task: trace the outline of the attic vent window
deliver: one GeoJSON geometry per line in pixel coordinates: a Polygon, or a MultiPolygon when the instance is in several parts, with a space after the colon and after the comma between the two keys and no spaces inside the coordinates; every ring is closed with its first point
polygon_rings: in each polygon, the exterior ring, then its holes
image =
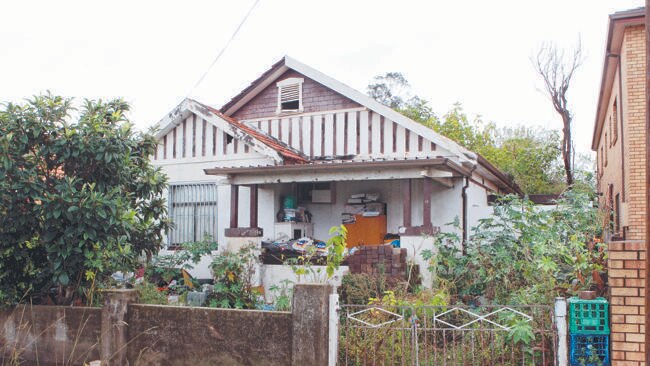
{"type": "Polygon", "coordinates": [[[303,112],[302,95],[302,85],[305,79],[301,78],[288,78],[277,83],[278,91],[278,104],[277,113],[290,112],[303,112]]]}

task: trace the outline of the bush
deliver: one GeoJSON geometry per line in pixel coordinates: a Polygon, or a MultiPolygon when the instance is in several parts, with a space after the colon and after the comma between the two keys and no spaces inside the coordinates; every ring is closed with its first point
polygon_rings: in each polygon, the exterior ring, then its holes
{"type": "Polygon", "coordinates": [[[168,304],[167,295],[166,291],[160,291],[157,286],[147,281],[143,281],[143,282],[136,284],[135,288],[138,292],[139,299],[139,303],[145,304],[166,305],[168,304]]]}
{"type": "Polygon", "coordinates": [[[92,303],[95,291],[114,271],[132,268],[139,255],[157,252],[164,232],[169,226],[163,194],[167,178],[149,162],[149,158],[155,152],[156,143],[153,135],[135,132],[125,115],[129,108],[127,103],[118,99],[107,102],[86,100],[81,109],[78,122],[70,123],[71,100],[48,94],[34,97],[21,105],[9,103],[0,112],[0,269],[0,304],[15,304],[27,293],[38,299],[53,293],[53,301],[58,304],[92,303]]]}
{"type": "Polygon", "coordinates": [[[252,287],[252,282],[255,271],[255,265],[260,262],[255,252],[255,246],[252,244],[243,247],[236,252],[225,251],[214,258],[211,267],[214,280],[214,291],[211,295],[210,306],[222,308],[252,309],[256,308],[260,292],[256,289],[252,287]]]}
{"type": "Polygon", "coordinates": [[[604,248],[594,241],[594,236],[601,231],[598,210],[592,204],[591,197],[583,192],[569,191],[557,202],[557,206],[550,210],[539,210],[528,200],[510,196],[504,197],[494,208],[494,215],[481,221],[474,230],[475,234],[465,243],[466,255],[461,255],[461,244],[457,235],[450,233],[441,233],[435,237],[435,252],[426,252],[434,280],[433,288],[445,288],[460,301],[467,303],[478,303],[485,302],[505,304],[552,304],[554,297],[567,291],[570,283],[574,280],[587,286],[593,271],[602,269],[605,256],[604,248]]]}

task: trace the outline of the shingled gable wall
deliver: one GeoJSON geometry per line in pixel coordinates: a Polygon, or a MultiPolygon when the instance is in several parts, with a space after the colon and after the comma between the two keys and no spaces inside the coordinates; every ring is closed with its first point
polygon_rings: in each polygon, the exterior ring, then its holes
{"type": "Polygon", "coordinates": [[[305,76],[293,70],[288,70],[277,79],[277,81],[272,83],[239,110],[233,114],[233,117],[239,120],[244,120],[265,117],[276,116],[278,92],[276,82],[289,78],[295,77],[304,79],[303,86],[303,103],[304,113],[352,108],[360,107],[359,104],[305,76]]]}

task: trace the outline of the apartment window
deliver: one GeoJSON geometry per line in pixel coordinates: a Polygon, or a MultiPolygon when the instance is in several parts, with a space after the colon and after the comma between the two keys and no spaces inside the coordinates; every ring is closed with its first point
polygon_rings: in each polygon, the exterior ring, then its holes
{"type": "Polygon", "coordinates": [[[201,241],[205,239],[216,241],[217,235],[217,186],[213,183],[192,183],[190,184],[173,184],[169,186],[168,200],[169,204],[169,214],[174,226],[170,231],[168,237],[168,245],[173,246],[179,246],[184,243],[201,241]]]}
{"type": "Polygon", "coordinates": [[[302,85],[305,79],[301,78],[288,78],[277,83],[278,91],[278,102],[277,113],[292,112],[303,112],[302,93],[302,85]]]}
{"type": "Polygon", "coordinates": [[[612,110],[611,122],[613,127],[612,132],[612,139],[611,143],[614,145],[616,144],[618,137],[618,128],[617,119],[618,115],[617,106],[617,100],[615,99],[613,103],[612,110]]]}
{"type": "Polygon", "coordinates": [[[614,225],[615,231],[616,233],[620,233],[621,229],[620,224],[620,194],[617,193],[615,197],[614,205],[614,216],[615,214],[614,220],[614,225]]]}
{"type": "MultiPolygon", "coordinates": [[[[604,165],[602,166],[607,166],[607,151],[608,149],[606,148],[605,151],[605,160],[603,162],[604,165]]],[[[607,148],[607,132],[605,132],[605,148],[606,146],[607,148]]]]}
{"type": "Polygon", "coordinates": [[[602,146],[601,145],[600,154],[600,174],[602,177],[603,171],[604,163],[603,165],[604,157],[604,150],[602,146]]]}

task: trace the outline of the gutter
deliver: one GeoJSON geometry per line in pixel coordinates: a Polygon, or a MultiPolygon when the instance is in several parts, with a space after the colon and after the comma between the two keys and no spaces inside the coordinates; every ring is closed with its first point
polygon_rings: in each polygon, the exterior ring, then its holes
{"type": "Polygon", "coordinates": [[[380,168],[393,167],[416,166],[443,166],[456,173],[462,176],[470,176],[472,171],[453,161],[447,158],[431,158],[429,159],[415,159],[368,161],[356,161],[324,163],[317,164],[311,163],[296,165],[272,165],[256,167],[243,167],[215,168],[203,169],[206,175],[250,174],[262,174],[270,172],[317,170],[340,169],[371,168],[376,167],[380,168]]]}

